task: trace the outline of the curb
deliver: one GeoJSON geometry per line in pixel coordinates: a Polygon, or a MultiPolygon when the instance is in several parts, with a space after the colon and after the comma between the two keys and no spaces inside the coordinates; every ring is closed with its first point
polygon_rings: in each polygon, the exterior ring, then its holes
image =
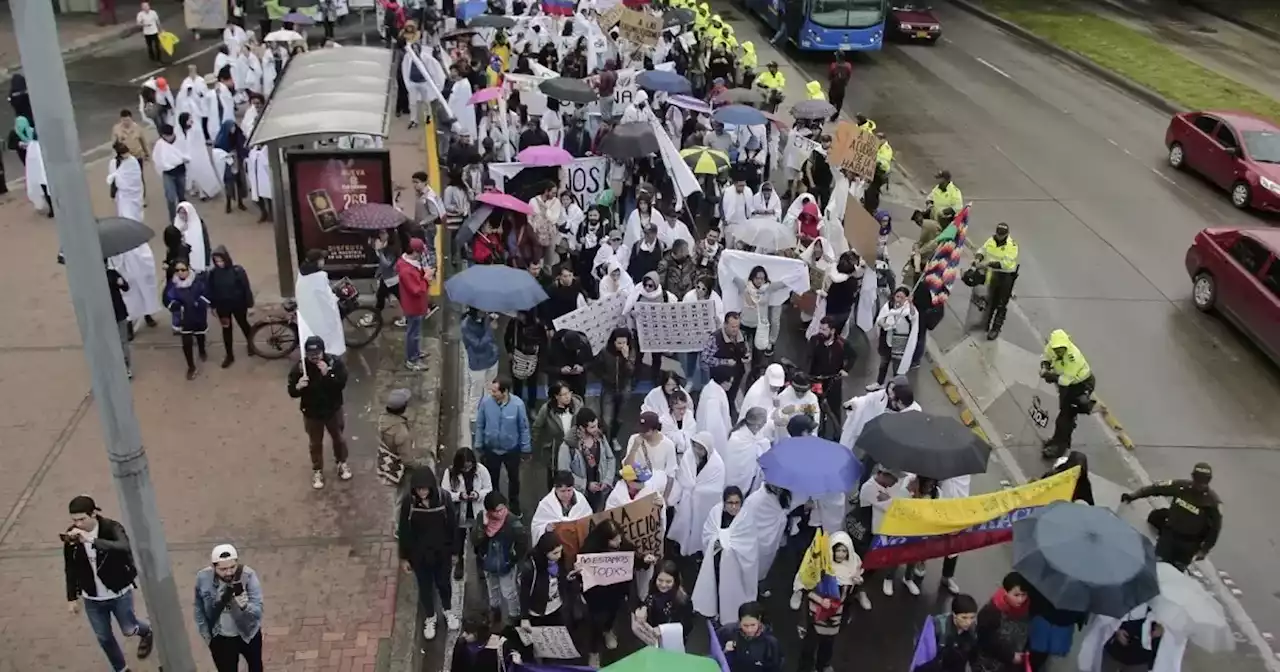
{"type": "MultiPolygon", "coordinates": [[[[114,32],[89,38],[85,38],[68,46],[61,51],[63,62],[66,63],[87,57],[107,47],[116,42],[141,32],[141,27],[136,25],[124,25],[114,32]]],[[[13,66],[0,68],[0,80],[10,79],[13,74],[23,69],[20,62],[13,66]]]]}
{"type": "Polygon", "coordinates": [[[1031,43],[1123,91],[1142,102],[1158,110],[1171,115],[1187,111],[1187,108],[1128,78],[1113,72],[1077,53],[1057,45],[1017,24],[1005,19],[969,0],[949,0],[953,5],[1023,40],[1031,43]]]}
{"type": "Polygon", "coordinates": [[[1254,33],[1261,37],[1275,41],[1280,43],[1280,30],[1272,29],[1231,14],[1204,0],[1181,0],[1186,4],[1198,10],[1222,20],[1254,33]]]}

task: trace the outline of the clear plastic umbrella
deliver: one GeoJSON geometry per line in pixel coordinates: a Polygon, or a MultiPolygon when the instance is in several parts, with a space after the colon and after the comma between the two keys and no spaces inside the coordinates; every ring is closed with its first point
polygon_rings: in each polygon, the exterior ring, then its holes
{"type": "Polygon", "coordinates": [[[786,249],[792,248],[797,244],[795,232],[789,227],[770,217],[754,217],[741,224],[733,225],[729,234],[735,243],[741,243],[752,246],[757,253],[767,254],[786,249]]]}
{"type": "Polygon", "coordinates": [[[1179,571],[1169,563],[1158,563],[1157,570],[1160,594],[1151,600],[1150,604],[1155,620],[1169,631],[1186,638],[1198,647],[1211,653],[1234,650],[1235,640],[1223,607],[1196,578],[1179,571]]]}

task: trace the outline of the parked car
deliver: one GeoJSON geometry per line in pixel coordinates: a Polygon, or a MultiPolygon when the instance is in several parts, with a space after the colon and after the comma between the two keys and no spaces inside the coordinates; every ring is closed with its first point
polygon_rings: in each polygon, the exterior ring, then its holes
{"type": "Polygon", "coordinates": [[[1204,112],[1187,112],[1174,115],[1166,131],[1166,143],[1169,164],[1176,169],[1189,169],[1199,173],[1216,185],[1229,191],[1232,203],[1239,209],[1251,208],[1280,213],[1280,127],[1266,120],[1241,112],[1208,111],[1204,112]]]}
{"type": "Polygon", "coordinates": [[[1213,311],[1227,318],[1243,331],[1276,362],[1280,364],[1280,248],[1280,230],[1259,228],[1208,228],[1197,234],[1185,256],[1185,267],[1193,282],[1192,299],[1195,307],[1204,312],[1213,311]]]}
{"type": "Polygon", "coordinates": [[[921,3],[900,0],[893,4],[889,19],[886,23],[886,32],[889,37],[901,41],[924,41],[929,44],[935,44],[941,37],[941,25],[931,7],[921,3]]]}

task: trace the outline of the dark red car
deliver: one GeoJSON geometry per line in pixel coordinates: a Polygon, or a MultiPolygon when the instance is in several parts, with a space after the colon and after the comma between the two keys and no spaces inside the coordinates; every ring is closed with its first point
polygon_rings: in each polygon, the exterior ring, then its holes
{"type": "Polygon", "coordinates": [[[1273,123],[1246,113],[1209,111],[1174,114],[1166,132],[1166,144],[1169,164],[1176,169],[1188,168],[1200,174],[1218,186],[1229,191],[1233,205],[1239,208],[1251,208],[1280,213],[1280,129],[1273,123]]]}
{"type": "Polygon", "coordinates": [[[1185,267],[1193,282],[1192,297],[1195,307],[1204,312],[1216,311],[1227,318],[1243,331],[1276,362],[1280,363],[1280,231],[1272,229],[1208,228],[1197,234],[1185,255],[1185,267]]]}
{"type": "Polygon", "coordinates": [[[934,45],[941,37],[941,26],[931,7],[924,4],[900,0],[894,3],[889,16],[886,21],[886,34],[892,39],[903,41],[923,41],[934,45]]]}

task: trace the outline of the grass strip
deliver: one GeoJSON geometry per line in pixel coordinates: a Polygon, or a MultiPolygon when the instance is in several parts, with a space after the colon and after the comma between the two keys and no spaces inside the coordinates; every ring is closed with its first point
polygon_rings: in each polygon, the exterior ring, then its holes
{"type": "Polygon", "coordinates": [[[1146,34],[1111,20],[1068,7],[1024,0],[981,0],[981,4],[998,15],[1061,47],[1074,52],[1191,109],[1224,109],[1247,111],[1280,124],[1280,103],[1254,89],[1190,60],[1146,34]]]}

